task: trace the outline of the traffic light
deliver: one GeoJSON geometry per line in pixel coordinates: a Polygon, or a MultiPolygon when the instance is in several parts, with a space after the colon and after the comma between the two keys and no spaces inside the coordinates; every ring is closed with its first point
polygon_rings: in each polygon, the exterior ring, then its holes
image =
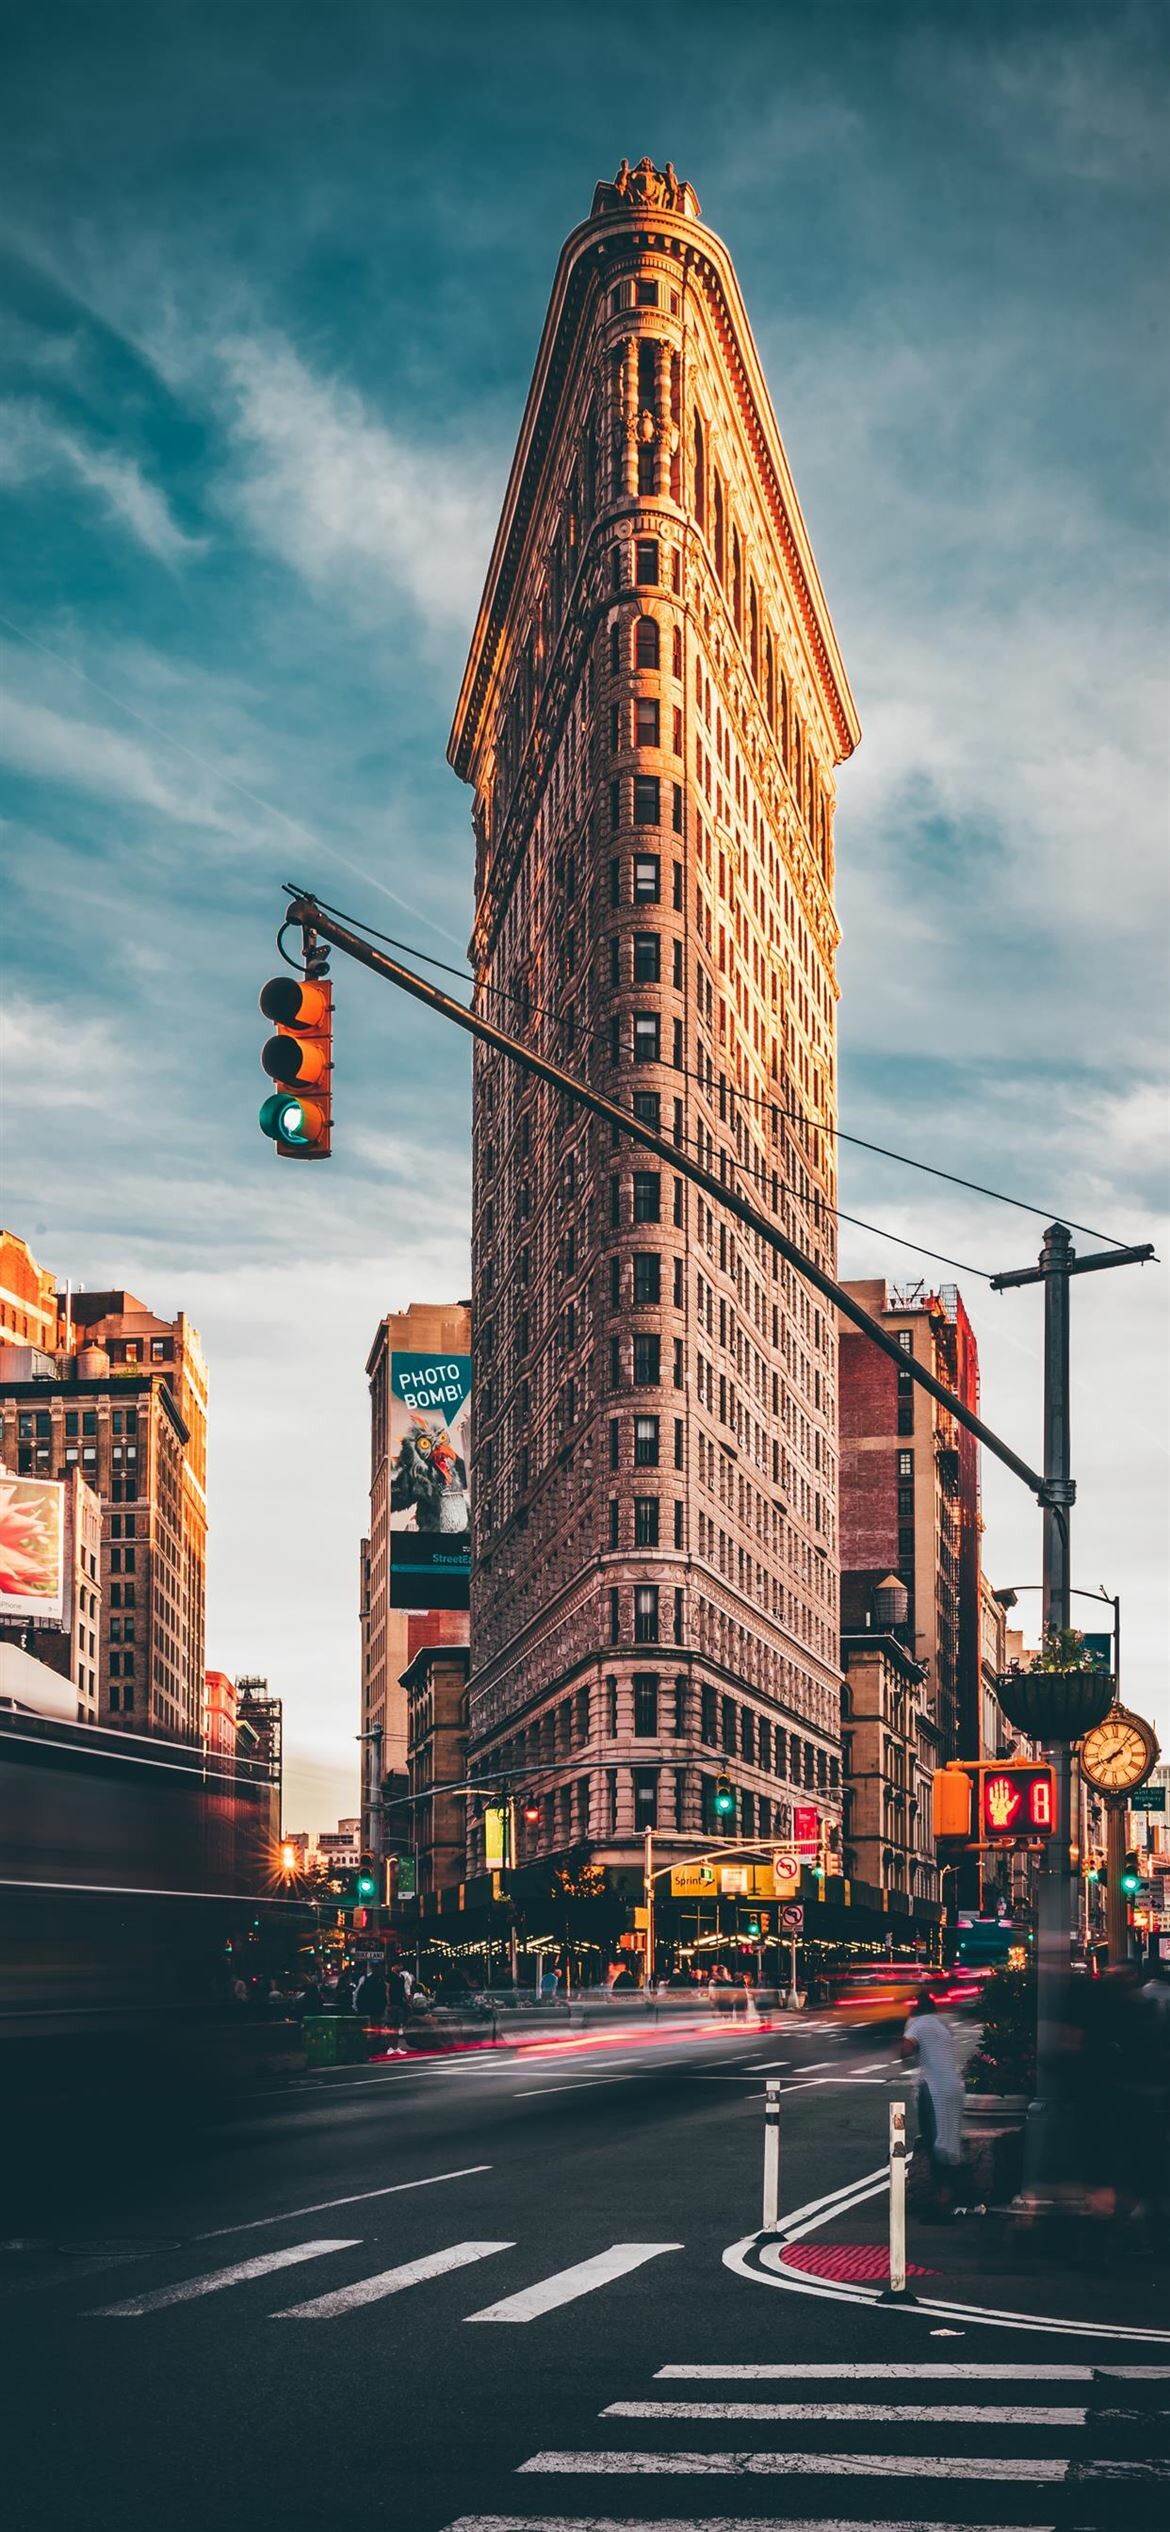
{"type": "Polygon", "coordinates": [[[354,1896],[358,1903],[365,1904],[375,1900],[379,1894],[379,1885],[377,1869],[373,1859],[368,1855],[363,1855],[360,1860],[354,1884],[354,1896]]]}
{"type": "Polygon", "coordinates": [[[1139,1856],[1137,1850],[1128,1850],[1125,1856],[1124,1867],[1121,1877],[1121,1888],[1126,1897],[1132,1899],[1138,1895],[1142,1887],[1142,1879],[1139,1856]]]}
{"type": "Polygon", "coordinates": [[[761,1924],[758,1917],[748,1918],[745,1928],[746,1937],[749,1942],[758,1943],[761,1937],[761,1924]]]}
{"type": "Polygon", "coordinates": [[[722,1773],[717,1780],[713,1800],[713,1812],[718,1821],[727,1821],[734,1817],[736,1810],[736,1797],[729,1778],[722,1773]]]}
{"type": "Polygon", "coordinates": [[[263,1046],[261,1059],[265,1072],[280,1086],[262,1104],[259,1116],[261,1130],[276,1144],[278,1157],[307,1158],[327,1157],[331,1149],[332,987],[326,978],[291,974],[270,980],[260,994],[260,1010],[275,1026],[275,1032],[263,1046]]]}
{"type": "Polygon", "coordinates": [[[522,1807],[522,1814],[525,1824],[531,1827],[539,1826],[541,1817],[540,1802],[530,1797],[524,1803],[522,1807]]]}

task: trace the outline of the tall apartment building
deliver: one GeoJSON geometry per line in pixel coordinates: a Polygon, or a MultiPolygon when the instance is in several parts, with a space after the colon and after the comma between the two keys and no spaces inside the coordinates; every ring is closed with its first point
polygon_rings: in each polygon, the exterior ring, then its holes
{"type": "MultiPolygon", "coordinates": [[[[359,1570],[363,1733],[382,1728],[382,1769],[392,1800],[406,1794],[408,1779],[408,1700],[402,1677],[422,1640],[467,1643],[467,1620],[425,1638],[410,1632],[419,1612],[390,1605],[391,1490],[395,1450],[392,1438],[392,1360],[396,1353],[467,1357],[471,1352],[471,1304],[464,1301],[446,1304],[416,1303],[381,1320],[366,1363],[371,1412],[370,1529],[361,1543],[359,1570]]],[[[371,1844],[370,1751],[368,1743],[362,1778],[362,1844],[371,1844]]],[[[398,1812],[384,1820],[388,1851],[395,1851],[407,1815],[398,1812]]]]}
{"type": "Polygon", "coordinates": [[[33,1347],[51,1355],[57,1346],[57,1303],[55,1277],[39,1265],[22,1237],[0,1228],[0,1346],[33,1347]]]}
{"type": "MultiPolygon", "coordinates": [[[[853,751],[859,727],[735,273],[689,186],[645,161],[597,188],[591,214],[562,249],[448,750],[455,771],[474,788],[476,911],[472,948],[477,1006],[687,1149],[833,1269],[835,1059],[834,768],[853,751]]],[[[475,1485],[470,1726],[473,1765],[531,1775],[542,1813],[529,1850],[543,1854],[586,1840],[617,1864],[646,1826],[694,1831],[707,1824],[718,1772],[734,1777],[743,1831],[784,1832],[797,1794],[839,1811],[835,1325],[795,1275],[670,1171],[480,1045],[474,1071],[475,1485]]]]}
{"type": "MultiPolygon", "coordinates": [[[[939,1731],[939,1763],[980,1754],[982,1713],[978,1446],[971,1434],[918,1384],[842,1321],[840,1333],[840,1406],[842,1625],[854,1627],[869,1596],[891,1572],[907,1586],[911,1649],[925,1666],[939,1731]]],[[[979,1402],[978,1355],[974,1333],[957,1288],[895,1287],[879,1278],[847,1283],[845,1289],[889,1329],[901,1347],[975,1411],[979,1402]]]]}
{"type": "Polygon", "coordinates": [[[59,1301],[55,1348],[6,1349],[0,1367],[0,1456],[16,1473],[70,1479],[74,1470],[102,1504],[98,1721],[199,1742],[204,1694],[207,1377],[197,1333],[183,1314],[165,1321],[126,1292],[80,1292],[59,1301]]]}

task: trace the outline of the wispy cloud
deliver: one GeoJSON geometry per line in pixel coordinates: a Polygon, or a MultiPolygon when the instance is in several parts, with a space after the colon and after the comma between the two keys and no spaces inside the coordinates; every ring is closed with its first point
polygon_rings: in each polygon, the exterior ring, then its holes
{"type": "Polygon", "coordinates": [[[173,567],[203,552],[206,540],[189,534],[179,525],[164,495],[127,451],[88,440],[35,402],[9,399],[0,404],[0,486],[14,488],[40,479],[73,480],[97,497],[114,520],[157,560],[173,567]]]}
{"type": "Polygon", "coordinates": [[[274,332],[228,337],[220,346],[228,426],[236,463],[227,498],[253,538],[273,551],[314,588],[344,589],[362,609],[384,602],[388,591],[404,595],[421,618],[443,630],[472,620],[494,522],[491,497],[477,452],[464,446],[455,454],[421,450],[398,437],[374,415],[353,386],[314,373],[290,342],[274,332]]]}
{"type": "Polygon", "coordinates": [[[18,691],[9,691],[0,721],[0,760],[22,776],[65,786],[103,800],[131,804],[186,826],[219,827],[225,824],[212,777],[186,774],[180,780],[164,750],[101,723],[63,714],[18,691]]]}

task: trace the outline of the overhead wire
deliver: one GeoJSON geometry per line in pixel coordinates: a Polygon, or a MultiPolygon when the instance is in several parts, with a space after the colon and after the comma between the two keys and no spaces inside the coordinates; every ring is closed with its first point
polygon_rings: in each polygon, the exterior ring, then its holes
{"type": "MultiPolygon", "coordinates": [[[[812,1132],[822,1132],[836,1141],[867,1151],[1048,1222],[1054,1220],[1114,1247],[1125,1244],[1115,1236],[1092,1229],[1058,1208],[1040,1206],[848,1132],[836,1124],[810,1117],[804,1110],[724,1084],[727,1100],[780,1115],[812,1132]]],[[[478,982],[471,972],[365,922],[319,896],[321,908],[375,939],[475,990],[478,982]]],[[[478,989],[512,1004],[527,1017],[543,1017],[572,1034],[604,1043],[604,1032],[593,1026],[583,1029],[575,1016],[546,1003],[530,1003],[512,987],[481,981],[478,989]]],[[[991,1282],[992,1272],[954,1259],[848,1213],[821,1197],[821,1203],[838,1218],[930,1258],[991,1282]]],[[[670,1065],[671,1072],[710,1093],[705,1077],[693,1067],[670,1065]]],[[[740,1162],[744,1175],[759,1176],[740,1162]]]]}

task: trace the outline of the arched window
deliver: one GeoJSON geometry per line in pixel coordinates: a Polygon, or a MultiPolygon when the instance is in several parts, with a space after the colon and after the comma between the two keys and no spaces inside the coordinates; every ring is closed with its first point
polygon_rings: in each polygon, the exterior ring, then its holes
{"type": "Polygon", "coordinates": [[[725,519],[723,489],[719,477],[716,473],[713,479],[714,554],[716,570],[720,580],[724,580],[726,563],[725,519]]]}
{"type": "Polygon", "coordinates": [[[675,679],[681,682],[684,674],[683,661],[683,641],[681,627],[676,625],[673,630],[672,643],[672,672],[675,679]]]}
{"type": "Polygon", "coordinates": [[[694,418],[694,509],[697,525],[703,530],[706,525],[706,479],[704,434],[700,418],[697,411],[694,418]]]}
{"type": "Polygon", "coordinates": [[[776,720],[775,657],[773,640],[770,628],[765,626],[764,658],[765,674],[764,697],[766,715],[770,728],[775,732],[776,720]]]}
{"type": "Polygon", "coordinates": [[[647,615],[641,615],[637,618],[635,634],[635,665],[640,668],[655,668],[659,667],[660,649],[659,628],[656,619],[647,615]]]}
{"type": "Polygon", "coordinates": [[[754,581],[749,581],[749,654],[751,671],[754,682],[758,685],[760,664],[759,653],[759,613],[757,592],[754,581]]]}
{"type": "Polygon", "coordinates": [[[732,527],[732,609],[733,619],[737,632],[742,632],[743,621],[742,552],[738,530],[732,527]]]}

